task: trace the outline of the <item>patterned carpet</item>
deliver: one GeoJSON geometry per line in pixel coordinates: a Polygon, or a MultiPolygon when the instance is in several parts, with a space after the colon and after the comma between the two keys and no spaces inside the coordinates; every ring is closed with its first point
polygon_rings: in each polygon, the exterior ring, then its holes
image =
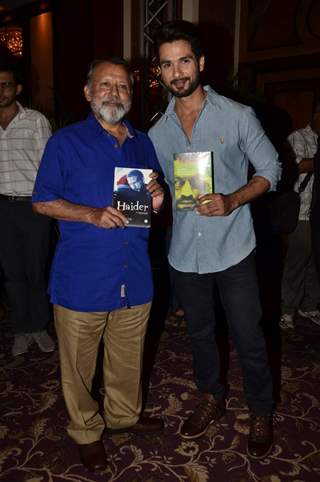
{"type": "Polygon", "coordinates": [[[76,448],[65,432],[67,416],[61,393],[57,352],[45,356],[34,344],[28,354],[12,359],[10,352],[13,338],[11,324],[7,321],[0,323],[0,391],[1,410],[0,433],[0,480],[4,482],[112,482],[156,482],[160,481],[225,482],[261,481],[266,482],[315,482],[320,480],[320,414],[319,407],[320,347],[320,328],[303,319],[297,319],[297,328],[293,335],[282,337],[282,343],[272,343],[280,336],[269,331],[268,336],[275,377],[279,366],[276,361],[282,358],[280,391],[276,397],[280,399],[274,419],[275,443],[272,453],[264,461],[251,461],[246,454],[246,436],[248,432],[248,416],[242,390],[241,374],[236,353],[231,346],[223,340],[222,346],[226,368],[228,372],[228,384],[227,415],[219,425],[210,427],[206,435],[195,441],[184,441],[178,434],[181,423],[197,401],[197,394],[192,379],[192,364],[190,346],[184,323],[179,326],[166,323],[164,327],[155,320],[151,324],[147,345],[146,378],[150,377],[146,411],[151,415],[165,417],[166,431],[162,435],[144,437],[126,434],[103,437],[109,461],[106,472],[94,476],[80,465],[76,448]]]}

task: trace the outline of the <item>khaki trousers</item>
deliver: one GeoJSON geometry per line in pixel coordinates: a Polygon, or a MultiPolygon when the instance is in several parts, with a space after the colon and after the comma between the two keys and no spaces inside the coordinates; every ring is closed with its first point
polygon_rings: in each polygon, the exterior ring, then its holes
{"type": "Polygon", "coordinates": [[[68,412],[71,420],[67,430],[71,438],[78,444],[87,444],[99,440],[106,425],[111,428],[123,428],[135,425],[140,415],[142,402],[141,397],[141,377],[144,342],[151,303],[117,310],[110,312],[77,312],[58,305],[54,305],[55,326],[58,338],[61,369],[62,388],[68,412]],[[92,398],[91,393],[93,379],[95,374],[98,350],[102,339],[104,347],[103,376],[105,393],[104,400],[104,415],[100,415],[97,401],[92,398]]]}

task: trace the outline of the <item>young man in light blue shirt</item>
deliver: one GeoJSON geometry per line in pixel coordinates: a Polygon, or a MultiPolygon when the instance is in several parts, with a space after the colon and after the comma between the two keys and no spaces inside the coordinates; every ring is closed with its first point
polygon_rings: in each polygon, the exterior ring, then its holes
{"type": "Polygon", "coordinates": [[[162,81],[173,97],[164,115],[151,130],[149,134],[153,142],[173,199],[173,225],[169,259],[174,274],[177,293],[184,309],[192,344],[195,380],[198,388],[202,395],[200,403],[192,415],[186,420],[181,429],[181,436],[190,439],[203,435],[209,426],[223,416],[225,410],[224,389],[220,381],[219,357],[215,337],[215,324],[213,286],[217,285],[233,339],[238,351],[243,369],[245,394],[251,415],[250,435],[248,441],[248,454],[255,458],[265,457],[272,449],[272,384],[263,335],[260,325],[261,313],[254,259],[255,239],[252,220],[248,203],[275,186],[280,176],[280,167],[276,151],[266,136],[252,109],[219,95],[209,87],[202,87],[199,74],[204,68],[205,61],[198,32],[194,25],[185,21],[166,23],[158,33],[157,42],[162,81]],[[196,208],[192,210],[176,210],[173,158],[175,153],[199,152],[213,151],[214,165],[214,194],[206,193],[200,196],[196,208]],[[248,181],[248,170],[249,160],[255,169],[255,175],[248,181]]]}

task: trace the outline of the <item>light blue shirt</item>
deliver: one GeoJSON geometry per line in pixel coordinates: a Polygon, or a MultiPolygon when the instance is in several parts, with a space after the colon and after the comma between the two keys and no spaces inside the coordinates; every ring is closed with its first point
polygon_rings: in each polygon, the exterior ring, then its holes
{"type": "Polygon", "coordinates": [[[181,124],[175,112],[175,98],[172,99],[164,115],[149,131],[149,135],[154,144],[159,161],[170,189],[173,202],[173,219],[172,236],[169,254],[169,263],[176,269],[183,272],[209,273],[222,271],[238,263],[250,254],[256,244],[249,204],[242,205],[227,216],[208,217],[199,215],[194,211],[176,211],[175,206],[173,166],[173,153],[183,152],[212,151],[214,159],[214,182],[215,192],[226,194],[232,193],[247,184],[249,160],[255,169],[255,175],[262,176],[270,182],[270,189],[274,189],[280,177],[281,169],[276,151],[266,135],[252,109],[220,95],[208,86],[204,88],[207,93],[203,108],[193,127],[191,143],[182,129],[181,124]]]}

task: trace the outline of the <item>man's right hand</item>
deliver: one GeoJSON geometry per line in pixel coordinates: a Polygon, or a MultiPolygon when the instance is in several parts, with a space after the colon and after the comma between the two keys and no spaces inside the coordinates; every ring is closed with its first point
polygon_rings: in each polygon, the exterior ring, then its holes
{"type": "Polygon", "coordinates": [[[128,223],[126,216],[116,209],[111,206],[108,206],[104,208],[93,208],[88,215],[88,221],[98,227],[109,229],[117,228],[121,227],[125,227],[128,223]]]}
{"type": "Polygon", "coordinates": [[[42,202],[33,202],[33,211],[59,220],[70,221],[84,222],[107,229],[122,227],[126,226],[128,223],[126,216],[121,212],[111,206],[109,206],[102,208],[95,208],[77,204],[61,199],[55,199],[57,200],[42,202]]]}

